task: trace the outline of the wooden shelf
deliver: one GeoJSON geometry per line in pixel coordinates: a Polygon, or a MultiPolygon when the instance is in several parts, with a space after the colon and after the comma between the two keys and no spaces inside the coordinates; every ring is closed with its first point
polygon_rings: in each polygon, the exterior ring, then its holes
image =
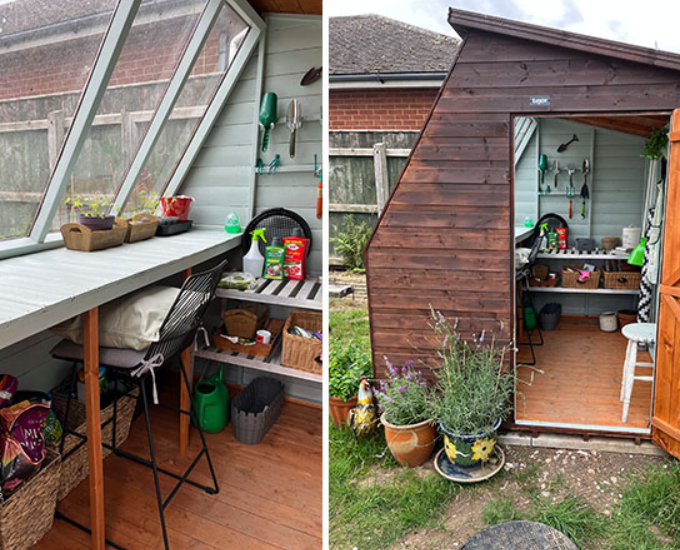
{"type": "MultiPolygon", "coordinates": [[[[269,169],[268,165],[264,165],[261,176],[274,176],[280,173],[296,173],[309,172],[314,174],[315,168],[313,164],[302,164],[300,165],[282,165],[276,168],[275,172],[272,174],[267,173],[269,169]]],[[[255,172],[257,173],[257,169],[258,168],[254,167],[255,172]]],[[[319,165],[317,168],[321,168],[319,165]]]]}
{"type": "Polygon", "coordinates": [[[526,290],[533,292],[558,293],[585,294],[625,295],[639,295],[641,291],[637,290],[606,289],[603,288],[593,289],[564,288],[562,287],[545,287],[529,286],[526,290]]]}
{"type": "Polygon", "coordinates": [[[288,280],[281,281],[261,279],[256,289],[244,291],[218,288],[216,292],[217,297],[288,307],[321,311],[323,306],[323,291],[321,281],[317,278],[302,281],[288,280]]]}
{"type": "Polygon", "coordinates": [[[625,261],[628,257],[624,255],[614,254],[610,251],[598,250],[594,252],[582,252],[570,249],[547,252],[539,252],[536,258],[543,259],[562,259],[567,260],[574,259],[585,260],[583,259],[602,260],[607,260],[611,259],[625,261]]]}
{"type": "Polygon", "coordinates": [[[321,384],[323,380],[322,375],[283,366],[280,363],[282,342],[279,341],[269,358],[264,358],[225,350],[221,350],[213,347],[195,352],[196,357],[244,367],[270,373],[298,379],[306,380],[321,384]]]}

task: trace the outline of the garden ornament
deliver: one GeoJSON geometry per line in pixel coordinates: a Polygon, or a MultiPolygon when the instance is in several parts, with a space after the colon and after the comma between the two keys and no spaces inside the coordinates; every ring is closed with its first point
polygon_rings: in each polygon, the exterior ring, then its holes
{"type": "Polygon", "coordinates": [[[373,393],[370,385],[365,376],[362,376],[359,386],[357,404],[355,408],[350,410],[348,417],[348,424],[353,432],[357,437],[369,435],[374,431],[378,423],[378,413],[373,393]]]}

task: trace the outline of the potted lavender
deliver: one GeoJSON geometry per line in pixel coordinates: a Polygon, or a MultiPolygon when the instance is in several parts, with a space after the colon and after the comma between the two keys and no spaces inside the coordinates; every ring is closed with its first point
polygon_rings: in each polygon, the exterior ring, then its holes
{"type": "Polygon", "coordinates": [[[419,466],[428,460],[433,452],[436,435],[436,430],[432,420],[428,414],[431,389],[420,371],[413,369],[413,360],[401,367],[393,366],[386,357],[388,379],[378,382],[377,395],[381,411],[381,422],[385,428],[385,437],[389,448],[396,461],[401,465],[412,467],[419,466]]]}

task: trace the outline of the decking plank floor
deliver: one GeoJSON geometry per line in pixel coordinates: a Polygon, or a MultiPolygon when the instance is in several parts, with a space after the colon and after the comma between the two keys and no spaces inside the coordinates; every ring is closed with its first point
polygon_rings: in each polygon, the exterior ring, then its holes
{"type": "MultiPolygon", "coordinates": [[[[630,427],[647,429],[650,422],[651,382],[635,382],[627,424],[621,422],[622,404],[619,400],[622,371],[627,340],[618,332],[606,333],[599,331],[598,320],[582,318],[563,318],[557,330],[543,333],[546,345],[535,348],[537,359],[536,369],[541,369],[543,373],[535,372],[532,385],[520,384],[518,390],[524,396],[517,399],[516,420],[587,425],[622,428],[630,427]]],[[[519,346],[518,363],[530,359],[529,346],[519,346]]],[[[518,375],[522,380],[529,381],[532,370],[528,367],[518,367],[518,375]]],[[[647,352],[638,354],[638,361],[651,361],[647,352]]],[[[650,369],[638,369],[639,374],[648,374],[650,369]]]]}
{"type": "MultiPolygon", "coordinates": [[[[260,445],[250,446],[235,441],[230,426],[220,434],[206,435],[220,485],[220,494],[212,496],[188,485],[182,487],[166,511],[171,548],[179,550],[278,550],[316,550],[322,547],[322,414],[320,410],[286,401],[278,421],[260,445]]],[[[163,545],[151,470],[120,457],[110,456],[104,461],[107,536],[117,543],[135,550],[161,550],[163,545]]],[[[152,423],[159,463],[176,472],[182,472],[199,450],[199,434],[192,428],[190,452],[185,456],[177,456],[178,426],[176,414],[164,409],[152,408],[152,423]]],[[[74,549],[89,548],[89,536],[62,521],[55,521],[52,530],[35,546],[34,550],[74,549]]],[[[58,507],[62,512],[87,525],[89,516],[89,478],[79,485],[58,507]]],[[[122,445],[122,449],[148,457],[148,447],[143,416],[133,422],[129,439],[122,445]]],[[[209,484],[209,471],[202,461],[192,477],[197,481],[209,484]]],[[[167,496],[176,482],[161,475],[163,494],[167,496]]]]}

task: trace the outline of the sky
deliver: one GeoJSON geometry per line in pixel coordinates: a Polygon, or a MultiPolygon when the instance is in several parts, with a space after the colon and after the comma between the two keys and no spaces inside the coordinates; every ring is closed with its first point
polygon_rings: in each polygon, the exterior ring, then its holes
{"type": "Polygon", "coordinates": [[[454,34],[447,21],[448,7],[453,7],[608,39],[680,53],[680,34],[677,23],[680,18],[680,3],[676,0],[646,0],[641,3],[629,0],[325,0],[324,9],[331,17],[336,16],[375,13],[442,33],[454,34]]]}

